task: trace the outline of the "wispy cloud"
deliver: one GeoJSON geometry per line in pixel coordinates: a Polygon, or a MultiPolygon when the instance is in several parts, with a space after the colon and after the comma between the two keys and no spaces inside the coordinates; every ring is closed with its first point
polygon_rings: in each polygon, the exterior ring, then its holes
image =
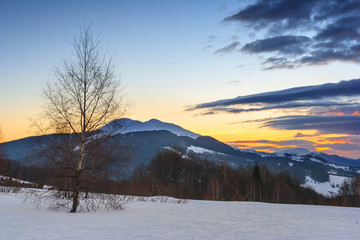
{"type": "Polygon", "coordinates": [[[248,142],[250,141],[241,141],[231,142],[230,144],[243,148],[251,148],[257,150],[273,151],[282,147],[301,147],[310,150],[318,150],[325,151],[332,154],[338,154],[350,156],[356,156],[360,155],[360,150],[356,150],[356,146],[360,148],[360,141],[356,142],[340,140],[339,141],[326,139],[328,134],[334,134],[347,135],[353,138],[360,134],[360,79],[310,86],[305,86],[242,96],[230,99],[224,99],[206,103],[198,104],[188,109],[190,111],[203,111],[197,115],[212,115],[221,113],[238,114],[249,112],[257,112],[269,110],[279,110],[280,116],[272,116],[271,118],[255,119],[230,123],[233,124],[257,124],[263,128],[270,128],[280,130],[289,130],[298,131],[293,139],[302,141],[298,142],[294,141],[275,141],[263,140],[248,142]],[[302,142],[304,140],[318,139],[324,137],[320,142],[314,143],[310,141],[302,142]],[[313,135],[301,133],[307,130],[313,130],[313,135]],[[303,145],[308,143],[311,145],[303,145]]]}
{"type": "Polygon", "coordinates": [[[267,144],[277,145],[280,147],[291,145],[295,145],[299,147],[310,148],[314,145],[314,142],[305,140],[287,140],[281,141],[263,140],[257,140],[253,141],[232,141],[227,143],[234,144],[245,144],[243,143],[250,144],[256,143],[267,144]]]}
{"type": "Polygon", "coordinates": [[[241,49],[251,53],[259,54],[266,53],[273,53],[274,55],[267,58],[263,63],[265,69],[284,68],[296,67],[306,65],[326,64],[333,61],[343,61],[360,62],[360,27],[359,22],[360,2],[351,0],[316,0],[312,1],[294,0],[279,0],[275,1],[261,0],[257,0],[244,7],[236,13],[225,18],[224,22],[234,22],[239,23],[247,27],[254,35],[261,30],[266,33],[259,38],[245,44],[241,49]]]}
{"type": "Polygon", "coordinates": [[[287,130],[316,130],[323,134],[345,134],[360,135],[360,116],[286,116],[282,117],[278,117],[264,122],[263,127],[271,127],[276,129],[287,130]]]}
{"type": "Polygon", "coordinates": [[[359,103],[360,91],[360,79],[353,79],[355,80],[343,81],[336,83],[329,83],[325,84],[292,88],[276,91],[267,92],[256,94],[241,96],[235,98],[219,100],[211,102],[198,104],[188,109],[189,110],[208,109],[208,111],[213,113],[220,112],[239,113],[244,112],[291,108],[312,107],[320,106],[323,107],[339,106],[351,108],[354,112],[359,103]],[[338,101],[333,101],[334,98],[338,101]]]}
{"type": "Polygon", "coordinates": [[[226,46],[215,51],[214,54],[218,54],[216,55],[221,54],[230,53],[236,50],[237,46],[241,43],[237,42],[234,42],[226,46]]]}
{"type": "Polygon", "coordinates": [[[255,42],[248,43],[241,49],[251,53],[272,52],[277,52],[292,55],[296,55],[304,53],[309,45],[311,39],[307,37],[303,36],[278,36],[269,38],[253,41],[255,42]]]}
{"type": "Polygon", "coordinates": [[[291,148],[302,148],[306,149],[310,151],[323,151],[329,154],[336,154],[353,158],[360,158],[360,136],[332,137],[320,137],[317,135],[303,135],[298,133],[300,137],[315,137],[316,140],[305,140],[301,139],[293,140],[284,140],[280,141],[272,140],[266,140],[244,141],[236,141],[228,142],[228,144],[241,149],[251,149],[259,151],[276,152],[286,149],[291,148]]]}
{"type": "Polygon", "coordinates": [[[310,151],[316,151],[315,147],[316,143],[306,140],[285,140],[281,141],[269,140],[257,140],[253,141],[232,141],[227,143],[235,147],[242,148],[247,149],[245,148],[250,148],[256,150],[268,150],[275,151],[280,150],[286,148],[304,148],[309,150],[310,151]]]}
{"type": "MultiPolygon", "coordinates": [[[[309,108],[318,107],[343,106],[352,105],[352,103],[348,103],[328,102],[288,102],[290,103],[278,104],[268,104],[267,106],[261,107],[242,108],[220,107],[213,107],[210,112],[205,112],[199,115],[207,115],[219,113],[223,112],[230,113],[235,113],[233,114],[248,112],[255,112],[269,110],[280,109],[301,108],[309,108]]],[[[336,115],[337,111],[332,115],[336,115]]],[[[326,113],[329,114],[329,112],[326,113]]]]}
{"type": "Polygon", "coordinates": [[[226,83],[228,84],[235,84],[241,82],[238,80],[231,80],[226,83]]]}
{"type": "Polygon", "coordinates": [[[317,136],[319,134],[304,134],[300,132],[299,132],[295,134],[294,138],[298,138],[311,137],[317,136]]]}

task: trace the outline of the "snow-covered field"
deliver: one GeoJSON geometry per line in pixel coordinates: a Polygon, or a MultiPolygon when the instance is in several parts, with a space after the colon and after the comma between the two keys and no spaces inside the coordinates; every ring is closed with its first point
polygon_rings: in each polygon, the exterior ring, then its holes
{"type": "Polygon", "coordinates": [[[0,240],[22,240],[27,239],[36,240],[53,239],[83,239],[87,240],[98,239],[104,240],[125,239],[328,239],[359,239],[360,233],[360,209],[354,208],[296,205],[287,205],[244,202],[188,201],[179,205],[173,201],[163,202],[134,202],[128,203],[124,211],[102,211],[71,214],[63,211],[56,211],[44,209],[37,209],[30,205],[22,205],[20,195],[15,193],[6,194],[0,193],[0,240]]]}
{"type": "Polygon", "coordinates": [[[340,187],[345,180],[349,179],[349,178],[341,176],[331,175],[329,175],[329,181],[325,182],[318,182],[314,180],[310,177],[306,176],[305,180],[305,184],[301,185],[304,187],[309,187],[316,191],[318,193],[328,197],[339,195],[340,187]]]}

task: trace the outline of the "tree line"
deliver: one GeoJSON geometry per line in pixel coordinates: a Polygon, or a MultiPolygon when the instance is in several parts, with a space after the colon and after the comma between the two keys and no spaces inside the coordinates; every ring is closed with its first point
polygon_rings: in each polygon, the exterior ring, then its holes
{"type": "MultiPolygon", "coordinates": [[[[89,184],[83,186],[82,191],[88,193],[106,193],[143,196],[151,196],[162,195],[185,199],[229,201],[255,201],[277,203],[304,204],[311,204],[360,207],[360,177],[345,181],[342,185],[340,193],[337,197],[326,197],[317,193],[311,189],[302,187],[299,180],[290,176],[288,172],[272,172],[265,166],[256,164],[252,166],[237,168],[230,167],[226,162],[215,162],[200,158],[194,154],[188,154],[179,147],[172,147],[158,152],[147,165],[141,164],[134,169],[130,177],[122,180],[117,180],[109,176],[93,176],[89,184]]],[[[73,178],[64,174],[53,175],[53,172],[59,170],[33,166],[24,166],[15,161],[0,157],[0,175],[30,181],[36,184],[32,186],[25,186],[9,179],[1,181],[1,185],[29,187],[48,185],[52,186],[59,191],[67,193],[70,199],[72,197],[71,186],[73,178]]]]}
{"type": "Polygon", "coordinates": [[[179,148],[175,147],[160,151],[156,154],[148,165],[140,165],[134,170],[131,178],[121,182],[121,194],[144,195],[163,195],[189,199],[214,200],[229,201],[233,200],[238,201],[256,201],[276,203],[307,204],[313,204],[343,206],[360,206],[360,178],[356,178],[345,182],[341,187],[341,191],[339,195],[335,197],[326,197],[317,193],[312,189],[302,187],[299,180],[290,176],[288,172],[272,172],[265,166],[256,164],[252,166],[237,168],[230,167],[226,162],[215,162],[199,158],[195,154],[189,155],[184,151],[179,148]]]}

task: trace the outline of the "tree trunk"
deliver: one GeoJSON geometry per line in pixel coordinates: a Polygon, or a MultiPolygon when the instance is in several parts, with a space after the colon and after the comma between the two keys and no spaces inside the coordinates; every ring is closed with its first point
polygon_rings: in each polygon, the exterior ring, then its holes
{"type": "Polygon", "coordinates": [[[212,182],[212,195],[213,201],[215,198],[215,189],[214,182],[212,182]]]}
{"type": "Polygon", "coordinates": [[[76,176],[76,178],[75,183],[76,181],[75,187],[73,191],[73,198],[72,207],[70,212],[73,213],[75,213],[79,204],[79,183],[80,181],[79,176],[76,176]]]}
{"type": "Polygon", "coordinates": [[[78,205],[79,193],[78,187],[76,187],[76,188],[73,195],[73,201],[72,208],[70,212],[73,213],[75,213],[77,209],[78,205]]]}

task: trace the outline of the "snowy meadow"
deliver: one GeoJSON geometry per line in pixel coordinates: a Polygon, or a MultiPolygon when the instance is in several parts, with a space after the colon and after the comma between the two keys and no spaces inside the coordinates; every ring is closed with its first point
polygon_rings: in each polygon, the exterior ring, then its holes
{"type": "Polygon", "coordinates": [[[188,200],[184,202],[171,198],[164,201],[158,198],[150,198],[145,201],[134,200],[127,203],[123,211],[107,211],[83,212],[71,214],[63,210],[51,210],[44,208],[37,208],[30,203],[22,204],[21,194],[15,193],[0,193],[0,227],[1,231],[0,240],[84,239],[88,240],[97,239],[108,240],[119,239],[328,239],[358,239],[360,232],[360,209],[356,208],[301,205],[275,204],[248,202],[228,202],[188,200]]]}

